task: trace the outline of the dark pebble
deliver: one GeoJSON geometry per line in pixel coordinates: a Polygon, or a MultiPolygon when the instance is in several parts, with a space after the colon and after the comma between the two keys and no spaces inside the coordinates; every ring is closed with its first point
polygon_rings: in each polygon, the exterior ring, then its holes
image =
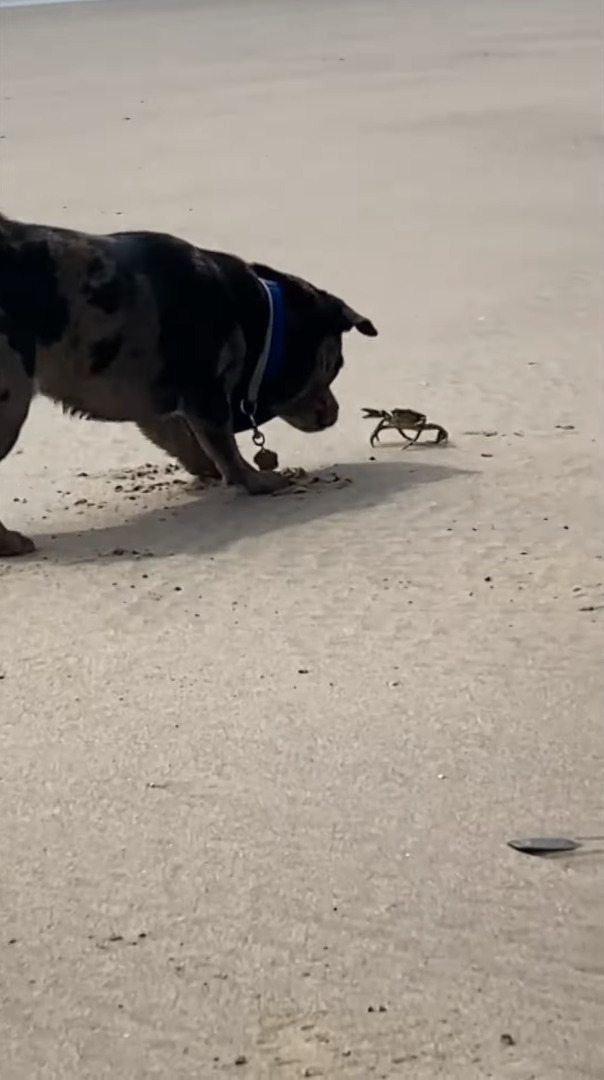
{"type": "Polygon", "coordinates": [[[539,837],[507,841],[509,846],[520,852],[535,855],[543,855],[551,853],[571,851],[575,850],[581,846],[580,843],[571,839],[560,837],[539,837]]]}

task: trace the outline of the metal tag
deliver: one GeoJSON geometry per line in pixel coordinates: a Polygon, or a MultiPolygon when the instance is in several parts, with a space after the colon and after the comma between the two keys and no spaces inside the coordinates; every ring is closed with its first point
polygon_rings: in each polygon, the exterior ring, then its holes
{"type": "Polygon", "coordinates": [[[278,467],[279,462],[277,454],[273,451],[265,447],[261,447],[254,456],[254,461],[260,471],[275,471],[278,467]]]}

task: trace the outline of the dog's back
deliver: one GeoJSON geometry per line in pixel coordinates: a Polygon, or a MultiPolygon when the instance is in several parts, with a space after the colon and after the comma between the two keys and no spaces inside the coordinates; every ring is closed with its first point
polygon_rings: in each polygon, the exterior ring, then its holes
{"type": "Polygon", "coordinates": [[[155,413],[174,410],[183,385],[212,376],[223,346],[239,328],[243,336],[243,350],[260,348],[264,330],[262,312],[258,315],[259,284],[244,261],[234,256],[202,250],[167,234],[148,232],[125,232],[99,236],[2,220],[0,224],[0,304],[10,340],[39,391],[64,405],[66,409],[98,419],[139,422],[155,413]]]}

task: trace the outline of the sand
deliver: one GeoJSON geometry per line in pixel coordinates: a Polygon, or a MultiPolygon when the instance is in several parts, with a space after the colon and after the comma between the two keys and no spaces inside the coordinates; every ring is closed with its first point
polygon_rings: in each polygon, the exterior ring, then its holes
{"type": "Polygon", "coordinates": [[[603,811],[601,474],[600,10],[591,0],[347,0],[240,0],[153,4],[117,1],[2,11],[0,203],[13,216],[98,230],[150,226],[290,268],[341,294],[377,322],[380,338],[351,340],[338,388],[342,421],[323,436],[300,436],[277,421],[266,430],[284,465],[335,469],[352,483],[264,501],[193,490],[135,431],[66,420],[45,402],[36,403],[18,448],[1,467],[1,519],[35,537],[39,555],[0,568],[0,1038],[3,1080],[205,1080],[213,1076],[537,1080],[594,1080],[604,1075],[603,811]],[[452,431],[450,446],[401,451],[396,435],[371,453],[361,406],[420,408],[452,431]],[[508,838],[549,834],[588,838],[574,855],[542,861],[510,850],[508,838]]]}

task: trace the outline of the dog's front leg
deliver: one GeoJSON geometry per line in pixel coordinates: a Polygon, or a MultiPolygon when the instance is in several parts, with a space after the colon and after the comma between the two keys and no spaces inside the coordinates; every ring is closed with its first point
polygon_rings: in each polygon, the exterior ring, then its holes
{"type": "Polygon", "coordinates": [[[184,406],[181,411],[191,430],[199,442],[201,447],[210,457],[217,466],[226,485],[238,487],[251,495],[269,494],[287,487],[290,481],[279,473],[258,471],[244,459],[239,450],[234,436],[228,424],[219,425],[201,417],[197,410],[184,406]]]}
{"type": "Polygon", "coordinates": [[[171,456],[177,459],[184,469],[201,480],[220,479],[221,475],[213,461],[202,448],[198,439],[192,432],[186,420],[180,416],[168,415],[170,416],[152,416],[137,424],[141,433],[171,456]]]}

